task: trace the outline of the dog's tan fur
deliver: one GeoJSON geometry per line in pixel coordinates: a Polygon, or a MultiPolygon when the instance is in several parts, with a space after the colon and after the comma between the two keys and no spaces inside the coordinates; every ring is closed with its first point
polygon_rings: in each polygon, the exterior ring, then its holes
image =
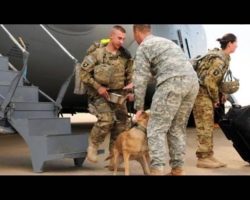
{"type": "MultiPolygon", "coordinates": [[[[145,174],[150,174],[149,165],[149,161],[148,146],[146,133],[145,133],[140,129],[136,127],[134,127],[130,129],[121,133],[117,138],[114,145],[113,152],[113,156],[114,175],[116,175],[119,162],[119,158],[123,156],[124,163],[125,169],[125,175],[129,175],[129,160],[137,160],[141,165],[145,174]]],[[[143,112],[137,121],[137,124],[145,128],[146,129],[149,117],[149,113],[143,112]]]]}

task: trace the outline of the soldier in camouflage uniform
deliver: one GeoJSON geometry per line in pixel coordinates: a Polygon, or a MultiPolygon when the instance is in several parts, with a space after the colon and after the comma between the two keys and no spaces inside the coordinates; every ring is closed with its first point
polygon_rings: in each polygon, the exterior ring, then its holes
{"type": "MultiPolygon", "coordinates": [[[[227,34],[220,39],[216,39],[221,43],[221,49],[216,48],[207,54],[207,56],[202,59],[197,70],[197,72],[200,82],[200,87],[199,92],[196,99],[193,111],[196,127],[198,139],[198,148],[196,152],[198,159],[197,163],[197,167],[206,168],[214,168],[223,167],[227,165],[217,160],[213,155],[213,139],[214,117],[214,108],[217,108],[219,106],[222,99],[220,99],[220,93],[219,87],[222,81],[225,74],[229,67],[230,58],[230,54],[234,52],[237,47],[237,43],[236,36],[232,34],[227,34]],[[210,53],[219,55],[217,56],[209,56],[210,53]]],[[[225,95],[221,95],[223,97],[225,95]]]]}
{"type": "Polygon", "coordinates": [[[90,133],[88,150],[87,159],[93,162],[97,162],[97,151],[99,146],[110,132],[111,135],[109,149],[111,150],[114,142],[118,134],[128,128],[128,115],[126,105],[126,103],[120,105],[109,101],[111,92],[122,95],[126,95],[127,91],[123,88],[130,83],[132,78],[132,62],[131,57],[127,50],[122,47],[125,37],[126,30],[120,26],[114,26],[111,32],[110,39],[107,45],[103,45],[98,48],[93,48],[92,45],[88,51],[88,55],[84,58],[80,72],[81,80],[87,89],[89,104],[89,111],[97,117],[97,121],[94,125],[90,133]],[[101,82],[105,80],[108,82],[101,82]]]}
{"type": "Polygon", "coordinates": [[[170,40],[152,35],[150,25],[134,25],[134,38],[140,46],[137,49],[135,61],[133,79],[135,100],[136,120],[140,115],[144,108],[144,99],[147,85],[152,75],[156,80],[156,90],[152,102],[150,110],[150,117],[147,129],[147,135],[151,161],[151,175],[165,175],[166,155],[165,139],[167,135],[168,146],[169,146],[170,165],[172,169],[169,175],[183,175],[184,173],[183,167],[184,163],[185,148],[186,142],[186,128],[188,119],[192,110],[193,106],[199,87],[197,75],[192,66],[184,54],[180,47],[170,40]]]}

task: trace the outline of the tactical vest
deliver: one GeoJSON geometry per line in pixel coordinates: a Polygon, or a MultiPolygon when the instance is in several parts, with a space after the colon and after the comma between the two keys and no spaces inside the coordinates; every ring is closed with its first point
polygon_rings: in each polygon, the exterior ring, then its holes
{"type": "MultiPolygon", "coordinates": [[[[87,51],[87,55],[89,55],[95,52],[97,63],[94,68],[92,72],[94,77],[97,82],[104,86],[114,90],[121,89],[126,85],[125,84],[126,67],[129,63],[130,64],[132,65],[132,61],[130,53],[124,48],[122,46],[117,54],[118,55],[113,55],[107,52],[106,53],[105,47],[109,42],[111,40],[107,39],[103,39],[99,42],[95,42],[91,45],[87,51]]],[[[86,89],[87,87],[80,80],[79,74],[80,68],[79,66],[76,66],[75,81],[75,86],[74,93],[77,94],[84,94],[86,93],[86,89]]]]}
{"type": "Polygon", "coordinates": [[[98,65],[95,66],[94,71],[94,77],[96,81],[108,88],[114,90],[122,89],[125,85],[125,79],[127,62],[130,61],[127,59],[130,59],[130,55],[125,55],[126,52],[123,52],[123,49],[120,49],[117,55],[111,55],[113,54],[107,52],[104,47],[96,50],[97,56],[98,65]]]}
{"type": "Polygon", "coordinates": [[[219,59],[223,60],[224,64],[220,69],[223,75],[225,74],[229,67],[229,61],[221,51],[217,48],[216,48],[212,50],[209,50],[207,54],[204,56],[200,57],[200,60],[198,57],[198,62],[196,63],[197,65],[195,70],[196,70],[200,85],[204,85],[204,80],[207,75],[208,70],[213,63],[213,62],[215,58],[221,58],[219,59]]]}

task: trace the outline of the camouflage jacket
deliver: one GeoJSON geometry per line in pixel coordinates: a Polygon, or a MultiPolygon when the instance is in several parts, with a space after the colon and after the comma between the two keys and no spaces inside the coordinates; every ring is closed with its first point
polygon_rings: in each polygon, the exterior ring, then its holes
{"type": "Polygon", "coordinates": [[[132,76],[132,65],[133,63],[130,55],[126,49],[122,48],[118,51],[116,55],[111,54],[110,52],[106,51],[105,47],[101,47],[99,48],[98,48],[94,51],[89,53],[84,59],[82,63],[80,73],[81,81],[86,85],[92,90],[97,90],[101,85],[94,77],[94,72],[95,66],[99,65],[100,64],[106,64],[114,66],[114,72],[113,70],[112,80],[109,85],[105,85],[105,87],[107,87],[111,89],[121,89],[126,85],[131,82],[132,76]]]}
{"type": "Polygon", "coordinates": [[[210,58],[212,59],[206,58],[202,59],[202,60],[197,71],[198,76],[201,81],[201,85],[206,88],[208,93],[210,97],[214,103],[219,101],[219,88],[223,79],[224,76],[229,67],[230,57],[230,56],[225,54],[222,50],[216,48],[211,51],[219,55],[216,57],[214,56],[210,58]]]}
{"type": "Polygon", "coordinates": [[[185,76],[187,75],[196,77],[198,79],[193,67],[185,55],[180,47],[170,40],[152,35],[148,35],[140,45],[137,50],[135,59],[134,64],[134,71],[133,78],[135,98],[135,110],[142,110],[144,106],[144,101],[147,85],[149,81],[152,76],[156,79],[156,87],[168,79],[172,77],[181,76],[185,76]]]}

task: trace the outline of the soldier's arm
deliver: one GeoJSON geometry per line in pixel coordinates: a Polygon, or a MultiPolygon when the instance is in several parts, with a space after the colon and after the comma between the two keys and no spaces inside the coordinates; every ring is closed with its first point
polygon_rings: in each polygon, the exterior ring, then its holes
{"type": "Polygon", "coordinates": [[[135,103],[134,108],[137,110],[144,110],[144,101],[146,93],[147,85],[149,81],[151,76],[150,67],[150,62],[147,57],[142,48],[137,50],[133,71],[133,76],[132,81],[134,85],[135,103]]]}
{"type": "Polygon", "coordinates": [[[211,67],[208,69],[207,74],[204,80],[204,85],[205,85],[207,89],[209,94],[213,101],[215,103],[219,102],[219,85],[223,78],[223,74],[222,70],[224,66],[224,62],[219,58],[216,58],[212,63],[211,67]]]}
{"type": "Polygon", "coordinates": [[[91,55],[86,56],[83,61],[81,65],[80,75],[81,79],[81,81],[85,84],[94,88],[97,90],[102,86],[93,78],[93,71],[95,66],[97,62],[97,61],[94,55],[90,54],[91,55]]]}

